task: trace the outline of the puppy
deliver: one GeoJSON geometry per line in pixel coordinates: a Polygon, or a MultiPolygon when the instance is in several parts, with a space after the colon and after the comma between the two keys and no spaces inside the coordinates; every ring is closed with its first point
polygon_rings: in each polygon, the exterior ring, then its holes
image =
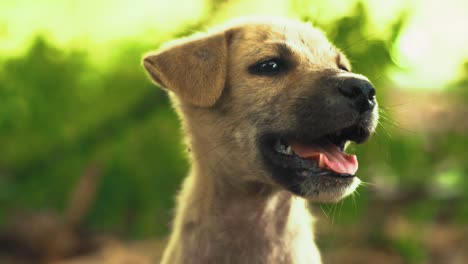
{"type": "Polygon", "coordinates": [[[344,152],[345,144],[350,141],[361,143],[367,140],[376,127],[377,117],[376,91],[366,77],[353,73],[345,56],[327,40],[320,31],[307,24],[296,21],[272,19],[250,19],[232,23],[205,33],[175,41],[157,51],[144,56],[143,65],[153,81],[168,91],[174,106],[180,115],[187,138],[192,165],[178,198],[174,228],[162,261],[169,264],[186,263],[321,263],[321,258],[313,239],[312,218],[307,208],[306,201],[319,202],[337,201],[353,192],[361,181],[355,176],[358,166],[357,157],[344,152]]]}

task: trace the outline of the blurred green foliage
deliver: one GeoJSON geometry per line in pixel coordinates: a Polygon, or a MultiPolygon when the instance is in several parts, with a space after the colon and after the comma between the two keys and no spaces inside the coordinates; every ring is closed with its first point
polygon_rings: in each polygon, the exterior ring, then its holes
{"type": "MultiPolygon", "coordinates": [[[[353,71],[357,72],[369,77],[379,88],[379,95],[381,95],[382,85],[388,82],[386,74],[389,68],[396,66],[391,57],[391,51],[397,39],[400,34],[407,17],[403,14],[390,25],[388,31],[391,32],[388,36],[384,36],[373,33],[370,34],[365,30],[371,22],[369,18],[365,7],[363,3],[357,3],[352,13],[328,24],[317,23],[319,27],[324,29],[331,41],[341,48],[350,59],[353,67],[353,71]]],[[[306,21],[312,18],[304,17],[306,21]]]]}
{"type": "MultiPolygon", "coordinates": [[[[68,197],[79,178],[88,167],[96,164],[101,168],[102,178],[96,199],[86,220],[87,226],[92,229],[120,234],[126,237],[143,237],[167,234],[175,194],[188,167],[183,151],[178,121],[163,91],[154,87],[146,77],[140,65],[141,54],[154,48],[130,41],[119,49],[120,53],[109,61],[108,67],[97,67],[92,63],[86,50],[63,51],[39,35],[24,56],[5,58],[0,71],[0,223],[4,221],[6,215],[19,208],[33,210],[51,208],[62,211],[68,206],[68,197]]],[[[383,117],[374,140],[364,146],[350,146],[360,157],[362,180],[379,178],[405,193],[424,193],[423,199],[411,199],[401,210],[413,221],[430,221],[447,211],[447,207],[456,208],[452,213],[456,223],[468,222],[468,196],[462,194],[467,187],[468,160],[468,136],[464,133],[449,132],[435,135],[418,134],[400,129],[392,120],[393,106],[400,102],[389,102],[385,95],[391,90],[386,70],[396,66],[391,57],[391,51],[405,22],[405,14],[389,25],[389,36],[369,35],[363,30],[370,23],[364,5],[358,4],[350,15],[327,24],[318,23],[336,45],[344,51],[352,61],[355,71],[367,75],[376,84],[383,117]]],[[[340,205],[340,225],[351,225],[367,217],[373,188],[361,187],[353,199],[357,205],[349,200],[340,205]]],[[[411,262],[417,263],[425,259],[423,247],[410,237],[395,238],[390,244],[411,262]]],[[[202,27],[206,20],[174,34],[179,37],[202,27]]],[[[378,230],[385,215],[376,215],[371,229],[378,230]]],[[[321,242],[327,247],[333,242],[325,239],[321,242]]],[[[306,15],[303,20],[311,20],[306,15]]]]}
{"type": "Polygon", "coordinates": [[[2,148],[0,155],[0,201],[2,214],[13,208],[54,208],[65,209],[68,195],[87,166],[96,163],[103,168],[103,178],[96,202],[89,217],[91,225],[110,231],[121,230],[125,234],[142,234],[163,233],[166,229],[166,218],[161,218],[172,205],[172,197],[186,168],[185,163],[180,155],[177,118],[170,108],[165,94],[150,84],[140,66],[140,56],[150,47],[140,47],[122,52],[109,69],[99,69],[90,63],[85,51],[64,52],[55,48],[39,36],[24,56],[7,60],[3,65],[0,80],[0,131],[0,144],[2,148]]]}

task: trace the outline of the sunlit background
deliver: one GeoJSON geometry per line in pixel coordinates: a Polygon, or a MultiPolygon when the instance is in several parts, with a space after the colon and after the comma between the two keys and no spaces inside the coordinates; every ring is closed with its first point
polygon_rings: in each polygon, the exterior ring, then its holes
{"type": "Polygon", "coordinates": [[[360,178],[367,182],[354,196],[336,205],[313,205],[312,211],[319,218],[317,241],[326,263],[468,263],[468,177],[468,44],[468,2],[464,0],[389,1],[249,0],[132,0],[80,0],[0,1],[0,263],[29,263],[33,260],[90,263],[116,263],[126,260],[136,263],[157,262],[169,231],[175,194],[188,168],[183,152],[177,118],[170,107],[166,95],[148,81],[140,65],[141,55],[171,39],[188,35],[233,18],[245,15],[264,15],[299,18],[321,27],[332,41],[348,55],[356,71],[367,75],[377,87],[382,117],[376,136],[365,146],[350,146],[360,157],[360,178]]]}
{"type": "MultiPolygon", "coordinates": [[[[148,43],[161,39],[171,38],[176,31],[201,20],[211,25],[237,16],[258,14],[294,17],[306,16],[315,21],[326,23],[349,14],[358,1],[308,1],[302,0],[290,1],[272,0],[256,1],[234,1],[213,16],[209,1],[189,0],[166,1],[162,0],[137,0],[132,2],[103,0],[99,1],[86,0],[82,1],[71,0],[67,1],[51,0],[32,1],[28,0],[17,0],[0,2],[0,49],[3,54],[17,54],[23,52],[38,33],[45,36],[61,48],[85,48],[101,61],[103,50],[115,45],[116,41],[124,41],[132,39],[148,43]]],[[[406,15],[405,26],[398,38],[395,47],[391,50],[392,56],[400,68],[392,72],[391,77],[401,86],[408,88],[418,88],[443,89],[443,85],[464,73],[460,66],[468,56],[468,34],[466,34],[466,15],[468,11],[468,4],[463,0],[450,0],[446,1],[432,0],[400,0],[388,1],[370,0],[365,2],[370,21],[362,30],[369,34],[369,39],[378,38],[390,33],[388,26],[397,16],[406,15]]],[[[219,5],[227,1],[217,1],[219,5]]]]}

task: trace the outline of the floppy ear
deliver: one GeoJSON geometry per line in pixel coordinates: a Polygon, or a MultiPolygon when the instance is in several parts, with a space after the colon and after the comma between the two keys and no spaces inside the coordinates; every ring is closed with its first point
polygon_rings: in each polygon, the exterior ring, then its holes
{"type": "Polygon", "coordinates": [[[206,35],[202,37],[190,38],[169,46],[158,52],[146,55],[143,60],[143,64],[153,81],[158,85],[168,89],[175,93],[182,101],[188,102],[194,105],[206,107],[214,105],[221,95],[225,84],[227,68],[228,46],[225,32],[210,35],[206,35]]]}

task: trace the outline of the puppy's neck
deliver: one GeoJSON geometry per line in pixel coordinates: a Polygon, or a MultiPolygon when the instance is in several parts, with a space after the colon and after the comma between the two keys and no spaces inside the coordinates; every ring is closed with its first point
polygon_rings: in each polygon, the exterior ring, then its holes
{"type": "Polygon", "coordinates": [[[258,183],[245,183],[244,188],[232,187],[222,184],[228,181],[221,180],[209,181],[206,177],[226,177],[221,169],[218,175],[216,169],[203,169],[194,163],[190,175],[185,179],[182,190],[178,198],[178,204],[173,233],[162,263],[313,263],[320,263],[320,255],[313,241],[312,226],[312,220],[307,208],[306,201],[302,198],[292,196],[289,192],[269,189],[258,183]]]}
{"type": "MultiPolygon", "coordinates": [[[[230,138],[226,131],[207,129],[210,126],[188,124],[184,122],[184,128],[190,136],[189,146],[192,163],[190,175],[185,179],[177,201],[176,216],[169,244],[164,254],[162,263],[305,263],[320,263],[320,256],[313,241],[312,226],[312,219],[308,211],[306,202],[303,198],[295,197],[290,193],[256,181],[249,181],[248,171],[234,161],[226,159],[226,149],[223,141],[230,138]]],[[[187,112],[183,114],[189,114],[191,121],[197,120],[198,124],[205,122],[202,118],[210,113],[199,114],[195,111],[187,112]]]]}
{"type": "MultiPolygon", "coordinates": [[[[194,173],[186,179],[179,199],[178,209],[173,234],[163,263],[319,263],[320,256],[313,242],[311,218],[307,210],[305,199],[294,197],[286,191],[261,192],[256,193],[236,192],[221,193],[214,189],[214,185],[198,185],[197,178],[204,176],[194,173]]],[[[252,190],[259,188],[252,186],[252,190]]]]}

